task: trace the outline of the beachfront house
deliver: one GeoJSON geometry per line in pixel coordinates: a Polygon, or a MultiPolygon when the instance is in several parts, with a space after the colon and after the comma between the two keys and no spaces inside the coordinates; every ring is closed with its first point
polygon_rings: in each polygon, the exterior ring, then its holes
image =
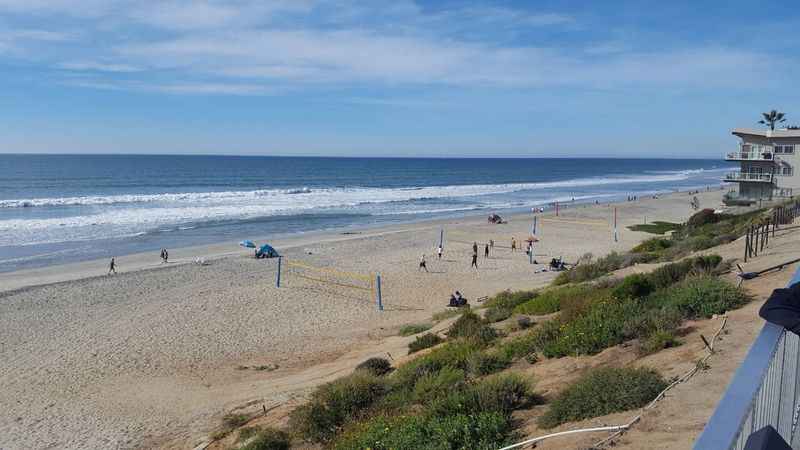
{"type": "Polygon", "coordinates": [[[731,133],[741,139],[737,150],[726,155],[726,160],[740,163],[740,170],[728,173],[724,177],[725,182],[735,183],[739,186],[725,197],[727,201],[734,202],[748,202],[789,197],[800,193],[800,130],[796,129],[757,130],[745,129],[734,129],[731,133]]]}

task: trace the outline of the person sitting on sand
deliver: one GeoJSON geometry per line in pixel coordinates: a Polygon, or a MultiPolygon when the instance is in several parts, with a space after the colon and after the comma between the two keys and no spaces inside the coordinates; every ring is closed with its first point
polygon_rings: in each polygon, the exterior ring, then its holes
{"type": "Polygon", "coordinates": [[[425,254],[422,254],[419,264],[419,270],[420,270],[424,269],[427,273],[428,271],[426,264],[425,254]]]}
{"type": "Polygon", "coordinates": [[[465,306],[467,305],[467,301],[458,290],[455,293],[456,301],[456,305],[459,307],[465,306]]]}
{"type": "Polygon", "coordinates": [[[115,274],[117,273],[116,268],[115,258],[113,256],[110,261],[108,274],[115,274]]]}

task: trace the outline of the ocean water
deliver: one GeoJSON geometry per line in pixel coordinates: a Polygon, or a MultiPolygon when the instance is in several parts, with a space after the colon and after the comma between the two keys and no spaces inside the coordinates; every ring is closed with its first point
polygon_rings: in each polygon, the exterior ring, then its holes
{"type": "Polygon", "coordinates": [[[168,248],[330,229],[342,229],[433,218],[517,211],[554,202],[595,202],[690,188],[720,187],[720,176],[731,166],[718,160],[638,159],[460,159],[180,156],[109,155],[0,155],[0,272],[168,248]]]}

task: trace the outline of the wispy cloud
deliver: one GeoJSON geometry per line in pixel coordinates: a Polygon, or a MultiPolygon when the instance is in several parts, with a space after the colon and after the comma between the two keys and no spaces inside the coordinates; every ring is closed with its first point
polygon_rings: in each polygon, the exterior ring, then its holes
{"type": "Polygon", "coordinates": [[[57,15],[73,16],[86,29],[85,36],[77,35],[67,28],[27,29],[0,31],[0,53],[22,55],[46,67],[73,72],[94,72],[96,86],[111,86],[115,89],[143,89],[184,94],[253,94],[306,88],[366,85],[385,87],[408,86],[464,86],[530,88],[559,86],[608,89],[642,86],[731,86],[768,78],[785,67],[797,68],[794,62],[766,57],[756,52],[718,45],[668,46],[646,52],[621,39],[576,38],[571,41],[536,39],[519,40],[515,37],[529,32],[544,36],[553,29],[565,34],[575,30],[580,21],[568,13],[469,4],[459,8],[431,11],[410,0],[362,2],[353,0],[277,0],[269,3],[253,0],[167,0],[160,2],[140,2],[132,0],[0,0],[0,11],[58,25],[57,15]]]}

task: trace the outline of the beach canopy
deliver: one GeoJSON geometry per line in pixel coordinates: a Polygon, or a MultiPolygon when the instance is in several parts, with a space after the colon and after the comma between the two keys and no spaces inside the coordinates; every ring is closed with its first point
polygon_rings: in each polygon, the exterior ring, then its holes
{"type": "Polygon", "coordinates": [[[279,256],[278,252],[271,246],[269,244],[265,244],[261,246],[257,252],[257,256],[265,257],[270,258],[279,256]]]}
{"type": "Polygon", "coordinates": [[[246,248],[256,248],[256,244],[253,242],[249,240],[244,240],[240,242],[239,245],[246,248]]]}

